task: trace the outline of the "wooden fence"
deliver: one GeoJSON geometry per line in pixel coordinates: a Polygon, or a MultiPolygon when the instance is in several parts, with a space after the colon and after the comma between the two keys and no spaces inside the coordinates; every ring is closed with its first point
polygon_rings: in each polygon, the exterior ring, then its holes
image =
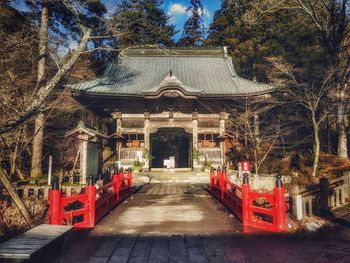
{"type": "MultiPolygon", "coordinates": [[[[18,195],[22,198],[27,198],[32,197],[36,199],[43,199],[48,200],[49,198],[49,191],[51,187],[46,185],[42,186],[28,185],[24,186],[20,186],[16,188],[18,195]]],[[[81,193],[82,187],[83,186],[66,186],[62,185],[62,191],[66,196],[70,196],[74,194],[78,194],[81,193]]]]}

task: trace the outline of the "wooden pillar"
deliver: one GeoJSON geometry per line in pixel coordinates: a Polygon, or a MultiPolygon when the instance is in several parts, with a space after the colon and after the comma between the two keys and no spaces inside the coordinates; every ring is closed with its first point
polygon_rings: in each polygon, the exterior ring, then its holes
{"type": "MultiPolygon", "coordinates": [[[[220,136],[223,136],[225,133],[225,126],[226,114],[225,112],[221,112],[220,115],[220,125],[219,130],[220,136]]],[[[225,141],[223,140],[221,141],[220,141],[221,159],[221,165],[224,165],[226,161],[225,150],[225,141]]]]}
{"type": "Polygon", "coordinates": [[[42,169],[43,147],[44,129],[45,121],[45,117],[44,113],[39,113],[35,119],[35,128],[33,140],[32,162],[31,171],[31,178],[36,179],[36,178],[40,178],[42,174],[42,169]]]}
{"type": "MultiPolygon", "coordinates": [[[[147,111],[145,111],[144,116],[144,145],[145,151],[150,153],[151,149],[150,148],[150,135],[149,131],[150,121],[150,113],[147,111]]],[[[143,168],[146,170],[149,170],[150,166],[150,161],[152,161],[147,159],[150,157],[146,156],[145,157],[145,163],[143,168]]]]}
{"type": "MultiPolygon", "coordinates": [[[[198,148],[198,113],[196,110],[192,115],[192,121],[193,139],[193,143],[192,148],[193,146],[193,151],[196,151],[198,148]]],[[[192,159],[193,161],[193,168],[197,168],[198,164],[198,161],[194,159],[192,159]]]]}
{"type": "MultiPolygon", "coordinates": [[[[122,113],[119,111],[117,111],[112,113],[112,118],[114,119],[116,128],[116,133],[120,135],[122,134],[122,113]]],[[[121,158],[121,151],[122,143],[119,141],[117,141],[116,146],[117,158],[118,162],[121,158]]]]}

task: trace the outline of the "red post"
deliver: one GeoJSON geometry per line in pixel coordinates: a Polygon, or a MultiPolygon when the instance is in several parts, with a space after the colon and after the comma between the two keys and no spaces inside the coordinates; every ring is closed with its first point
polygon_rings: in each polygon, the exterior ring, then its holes
{"type": "Polygon", "coordinates": [[[121,170],[119,172],[119,179],[118,177],[119,181],[119,185],[118,186],[120,192],[121,187],[122,187],[124,175],[124,171],[122,167],[121,170]]]}
{"type": "Polygon", "coordinates": [[[117,187],[117,199],[119,202],[121,198],[120,193],[121,188],[123,183],[124,171],[122,167],[119,171],[120,172],[116,175],[117,177],[116,176],[117,180],[116,178],[117,187]]]}
{"type": "Polygon", "coordinates": [[[222,176],[222,172],[219,166],[217,172],[217,176],[220,180],[222,176]]]}
{"type": "Polygon", "coordinates": [[[94,184],[94,179],[92,175],[90,175],[88,181],[88,185],[86,188],[88,211],[89,209],[87,216],[87,223],[88,227],[92,227],[91,228],[95,226],[95,211],[96,193],[96,188],[94,184]]]}
{"type": "Polygon", "coordinates": [[[224,198],[224,185],[223,172],[220,168],[219,166],[217,172],[218,181],[219,179],[219,184],[221,192],[221,200],[225,199],[224,198]]]}
{"type": "Polygon", "coordinates": [[[124,171],[122,167],[119,171],[119,176],[122,177],[123,177],[124,173],[124,171]]]}
{"type": "Polygon", "coordinates": [[[221,199],[224,199],[224,194],[227,188],[227,183],[228,179],[227,176],[227,172],[226,167],[223,167],[222,169],[221,176],[221,180],[220,178],[221,184],[221,199]]]}
{"type": "Polygon", "coordinates": [[[226,167],[223,168],[223,172],[222,176],[224,180],[225,186],[225,188],[228,181],[228,176],[226,167]]]}
{"type": "Polygon", "coordinates": [[[132,173],[131,168],[129,168],[128,173],[128,183],[130,194],[132,191],[132,173]]]}
{"type": "Polygon", "coordinates": [[[49,204],[49,223],[52,224],[57,225],[61,225],[62,223],[62,219],[61,214],[62,216],[61,199],[61,190],[59,189],[59,185],[58,178],[56,175],[53,180],[52,189],[50,189],[49,198],[50,203],[49,204]]]}
{"type": "Polygon", "coordinates": [[[211,168],[210,173],[210,190],[212,190],[214,183],[214,177],[215,175],[214,168],[211,168]]]}
{"type": "Polygon", "coordinates": [[[246,173],[245,172],[243,176],[242,193],[242,217],[243,231],[246,232],[249,225],[249,197],[250,187],[249,183],[248,174],[246,173]]]}
{"type": "Polygon", "coordinates": [[[285,193],[285,189],[282,184],[281,175],[277,175],[276,180],[276,186],[274,190],[275,202],[274,213],[275,231],[277,232],[281,232],[286,231],[286,212],[285,193]]]}
{"type": "Polygon", "coordinates": [[[113,177],[112,182],[113,180],[113,190],[117,201],[121,200],[120,199],[119,192],[119,174],[118,172],[114,174],[113,177]]]}

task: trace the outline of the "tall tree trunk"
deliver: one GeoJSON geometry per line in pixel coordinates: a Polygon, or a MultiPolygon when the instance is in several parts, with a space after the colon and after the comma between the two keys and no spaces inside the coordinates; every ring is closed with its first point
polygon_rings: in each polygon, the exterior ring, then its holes
{"type": "Polygon", "coordinates": [[[254,119],[254,137],[255,137],[254,139],[256,143],[257,147],[258,151],[259,150],[260,144],[260,137],[259,120],[259,115],[256,113],[255,112],[253,117],[254,119]]]}
{"type": "Polygon", "coordinates": [[[327,138],[327,152],[330,154],[332,151],[331,134],[331,125],[330,116],[327,116],[326,121],[327,138]]]}
{"type": "MultiPolygon", "coordinates": [[[[36,117],[35,121],[35,125],[33,141],[33,147],[31,173],[31,178],[37,178],[41,177],[42,173],[42,161],[43,151],[44,129],[44,120],[45,118],[44,113],[39,113],[36,117]]],[[[38,67],[37,86],[40,87],[44,79],[46,68],[46,59],[48,39],[48,30],[49,16],[47,4],[44,0],[42,3],[41,21],[39,33],[39,56],[38,67]]]]}
{"type": "Polygon", "coordinates": [[[19,151],[19,145],[22,139],[23,135],[23,129],[21,126],[18,130],[18,133],[16,133],[16,138],[15,145],[14,149],[10,155],[10,179],[16,178],[18,169],[17,165],[18,163],[18,156],[20,155],[19,151]]]}
{"type": "Polygon", "coordinates": [[[248,111],[248,103],[247,98],[245,102],[245,106],[244,123],[244,140],[245,154],[247,159],[247,154],[248,138],[248,127],[249,123],[247,122],[249,122],[248,111]]]}
{"type": "Polygon", "coordinates": [[[312,113],[312,118],[314,133],[314,157],[312,173],[311,177],[316,177],[317,173],[318,166],[320,153],[320,148],[319,129],[319,125],[316,119],[315,113],[312,113]]]}
{"type": "Polygon", "coordinates": [[[41,85],[45,75],[46,69],[46,58],[47,54],[48,36],[48,31],[49,17],[48,8],[46,2],[47,1],[42,1],[42,5],[41,20],[39,35],[39,53],[38,70],[38,74],[37,79],[38,87],[41,85]]]}
{"type": "Polygon", "coordinates": [[[259,168],[258,157],[258,153],[256,147],[254,150],[254,162],[255,174],[258,175],[259,175],[259,168]]]}
{"type": "Polygon", "coordinates": [[[42,166],[43,146],[44,133],[43,131],[45,119],[45,117],[43,113],[39,113],[36,117],[35,122],[35,127],[32,151],[33,151],[32,156],[31,177],[33,179],[41,177],[42,173],[42,166]]]}
{"type": "Polygon", "coordinates": [[[17,170],[16,164],[18,151],[18,147],[17,142],[13,153],[11,154],[10,159],[10,175],[13,176],[16,174],[16,168],[17,170]]]}
{"type": "Polygon", "coordinates": [[[337,106],[337,122],[338,142],[338,157],[343,158],[348,158],[347,139],[345,119],[344,108],[345,93],[344,90],[340,90],[338,94],[338,98],[339,102],[337,106]]]}

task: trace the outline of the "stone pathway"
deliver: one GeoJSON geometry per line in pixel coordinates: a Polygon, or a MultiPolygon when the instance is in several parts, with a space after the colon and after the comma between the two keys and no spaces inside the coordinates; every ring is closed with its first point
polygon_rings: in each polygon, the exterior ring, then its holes
{"type": "Polygon", "coordinates": [[[156,195],[181,195],[190,193],[190,187],[189,185],[179,184],[155,184],[153,185],[148,185],[142,188],[139,193],[142,194],[151,195],[149,194],[156,195]]]}
{"type": "Polygon", "coordinates": [[[208,172],[200,172],[188,171],[171,171],[171,169],[168,171],[164,170],[148,172],[144,172],[137,174],[133,174],[133,182],[141,184],[150,183],[155,184],[159,183],[164,184],[209,184],[210,177],[208,172]]]}
{"type": "Polygon", "coordinates": [[[78,232],[70,248],[55,258],[44,260],[48,262],[62,263],[75,262],[108,263],[115,262],[121,263],[126,262],[158,263],[165,262],[187,262],[192,263],[211,262],[230,263],[247,262],[251,263],[260,262],[272,263],[277,262],[285,263],[304,262],[349,262],[350,252],[350,241],[340,234],[350,229],[327,229],[317,234],[266,234],[246,235],[241,232],[241,223],[231,215],[199,185],[169,184],[156,184],[146,186],[131,198],[116,208],[98,224],[92,232],[78,232]]]}
{"type": "Polygon", "coordinates": [[[208,236],[185,236],[181,235],[161,236],[126,236],[107,239],[96,252],[89,262],[116,262],[120,263],[127,262],[160,262],[174,262],[178,263],[183,262],[214,262],[227,262],[224,254],[215,238],[212,238],[208,236]]]}
{"type": "Polygon", "coordinates": [[[145,235],[204,234],[224,234],[241,232],[241,223],[235,218],[230,216],[224,207],[215,200],[199,185],[169,184],[156,184],[152,185],[147,185],[120,207],[118,207],[96,226],[94,230],[95,234],[106,236],[112,234],[145,235]]]}

